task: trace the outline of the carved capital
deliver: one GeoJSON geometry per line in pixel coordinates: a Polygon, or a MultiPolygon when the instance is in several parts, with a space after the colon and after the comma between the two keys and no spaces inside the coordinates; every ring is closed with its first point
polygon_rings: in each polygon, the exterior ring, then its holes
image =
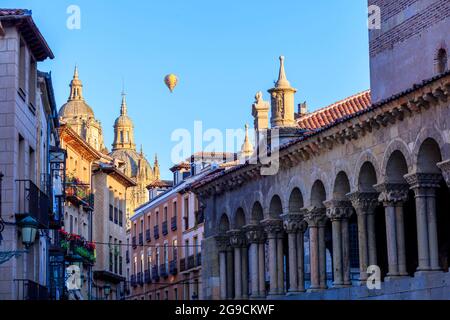
{"type": "Polygon", "coordinates": [[[284,214],[280,217],[283,219],[283,226],[287,233],[291,233],[304,232],[304,231],[306,227],[306,222],[304,221],[304,217],[302,214],[296,213],[287,213],[289,214],[284,214]]]}
{"type": "Polygon", "coordinates": [[[261,226],[255,225],[249,225],[244,227],[246,234],[246,238],[248,243],[261,243],[265,241],[265,235],[264,230],[261,226]]]}
{"type": "Polygon", "coordinates": [[[222,252],[227,251],[228,247],[229,247],[230,241],[229,237],[224,235],[218,235],[220,236],[216,236],[215,239],[217,246],[219,252],[222,252]]]}
{"type": "Polygon", "coordinates": [[[380,193],[378,199],[381,202],[385,205],[389,205],[406,202],[408,196],[409,186],[408,184],[398,183],[382,183],[374,186],[375,189],[380,193]]]}
{"type": "Polygon", "coordinates": [[[347,200],[328,200],[330,201],[325,201],[324,204],[326,208],[326,214],[327,216],[331,221],[347,219],[350,217],[353,212],[353,208],[351,202],[347,200]]]}
{"type": "Polygon", "coordinates": [[[441,171],[445,181],[450,188],[450,160],[447,160],[439,163],[437,163],[437,165],[441,171]]]}
{"type": "Polygon", "coordinates": [[[245,238],[244,233],[240,230],[231,230],[226,233],[230,236],[229,237],[230,241],[229,242],[232,247],[237,248],[241,247],[245,245],[245,238]]]}
{"type": "Polygon", "coordinates": [[[411,189],[430,188],[439,188],[440,184],[442,180],[442,175],[438,173],[412,173],[404,176],[405,179],[409,185],[411,189]]]}
{"type": "Polygon", "coordinates": [[[347,194],[347,196],[351,202],[356,211],[357,215],[367,215],[374,214],[374,212],[379,203],[378,200],[378,192],[363,192],[357,191],[352,193],[347,194]]]}
{"type": "Polygon", "coordinates": [[[308,226],[313,227],[320,227],[325,225],[327,217],[326,214],[326,208],[321,208],[313,207],[309,209],[308,210],[306,216],[305,214],[305,219],[308,224],[308,226]]]}
{"type": "Polygon", "coordinates": [[[277,234],[283,231],[283,225],[282,220],[269,218],[262,221],[261,222],[267,234],[268,238],[274,238],[278,235],[277,234]]]}

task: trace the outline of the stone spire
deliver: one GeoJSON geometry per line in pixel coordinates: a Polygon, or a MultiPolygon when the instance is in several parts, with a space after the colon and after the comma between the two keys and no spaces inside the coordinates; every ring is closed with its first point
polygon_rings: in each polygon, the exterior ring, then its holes
{"type": "Polygon", "coordinates": [[[287,79],[284,64],[284,57],[280,55],[280,63],[279,76],[274,88],[267,90],[271,95],[271,127],[295,127],[296,125],[294,116],[295,112],[294,107],[294,95],[297,90],[291,87],[290,83],[287,79]]]}
{"type": "Polygon", "coordinates": [[[124,91],[122,91],[122,98],[119,117],[115,120],[114,127],[114,136],[113,151],[119,149],[126,149],[135,150],[136,146],[134,142],[134,126],[132,121],[127,114],[127,110],[126,95],[124,91]]]}
{"type": "Polygon", "coordinates": [[[153,174],[154,172],[153,176],[155,178],[153,179],[160,180],[160,171],[157,155],[155,152],[155,156],[153,168],[153,174]]]}
{"type": "Polygon", "coordinates": [[[79,78],[78,72],[78,68],[79,67],[75,66],[73,78],[70,84],[70,94],[68,100],[69,101],[80,100],[84,100],[82,93],[82,83],[80,79],[79,78]]]}
{"type": "Polygon", "coordinates": [[[253,147],[252,143],[250,141],[248,131],[249,127],[248,124],[245,124],[245,137],[244,142],[241,147],[241,157],[248,158],[252,156],[254,150],[253,147]]]}

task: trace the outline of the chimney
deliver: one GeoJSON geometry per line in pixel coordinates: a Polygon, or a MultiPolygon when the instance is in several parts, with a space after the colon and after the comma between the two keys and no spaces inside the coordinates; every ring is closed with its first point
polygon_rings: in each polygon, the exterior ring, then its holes
{"type": "Polygon", "coordinates": [[[306,115],[308,113],[307,108],[307,103],[305,100],[305,102],[298,104],[298,117],[302,117],[306,115]]]}

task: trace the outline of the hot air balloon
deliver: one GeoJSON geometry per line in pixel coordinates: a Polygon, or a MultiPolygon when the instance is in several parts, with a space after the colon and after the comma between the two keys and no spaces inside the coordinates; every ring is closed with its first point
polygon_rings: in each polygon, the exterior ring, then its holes
{"type": "Polygon", "coordinates": [[[164,79],[164,81],[167,87],[169,88],[170,92],[174,92],[173,91],[177,84],[178,80],[177,76],[173,74],[168,74],[164,79]]]}

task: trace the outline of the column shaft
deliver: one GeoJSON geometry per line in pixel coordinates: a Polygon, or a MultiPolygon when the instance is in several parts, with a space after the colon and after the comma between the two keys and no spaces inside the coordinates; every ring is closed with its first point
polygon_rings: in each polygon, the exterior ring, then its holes
{"type": "Polygon", "coordinates": [[[258,278],[259,274],[258,265],[258,248],[259,244],[257,243],[252,243],[251,242],[249,251],[250,263],[250,267],[251,289],[251,297],[256,299],[259,295],[259,282],[258,278]]]}
{"type": "Polygon", "coordinates": [[[242,265],[241,248],[235,246],[234,251],[234,279],[235,281],[234,285],[235,289],[235,294],[234,298],[237,300],[242,299],[242,265]]]}
{"type": "Polygon", "coordinates": [[[273,295],[278,293],[277,278],[277,266],[276,262],[277,244],[277,240],[275,236],[275,235],[269,237],[269,264],[270,284],[269,295],[273,295]]]}
{"type": "Polygon", "coordinates": [[[318,229],[319,247],[319,272],[320,288],[322,289],[326,289],[327,287],[327,277],[326,260],[326,256],[325,235],[325,227],[324,225],[320,225],[318,229]]]}
{"type": "Polygon", "coordinates": [[[318,227],[312,225],[309,230],[310,236],[310,264],[311,284],[310,289],[320,289],[319,263],[319,246],[318,227]]]}
{"type": "Polygon", "coordinates": [[[298,278],[298,283],[297,287],[299,291],[303,291],[305,290],[304,277],[304,232],[300,232],[298,233],[297,234],[297,258],[298,278]]]}
{"type": "Polygon", "coordinates": [[[427,210],[427,200],[423,190],[419,189],[415,189],[416,194],[415,198],[416,204],[416,212],[417,228],[418,250],[418,267],[417,271],[426,271],[430,270],[429,248],[428,243],[427,210]]]}
{"type": "Polygon", "coordinates": [[[241,249],[242,261],[242,298],[244,299],[248,299],[248,282],[249,284],[248,277],[248,250],[247,246],[245,246],[241,249]]]}
{"type": "Polygon", "coordinates": [[[220,275],[220,295],[223,300],[227,299],[227,284],[226,265],[226,251],[225,253],[224,251],[219,253],[219,263],[220,271],[219,269],[220,275]]]}
{"type": "Polygon", "coordinates": [[[389,267],[388,276],[398,276],[398,267],[397,246],[396,225],[395,208],[392,204],[388,204],[390,205],[385,206],[386,233],[387,240],[388,262],[389,267]]]}
{"type": "Polygon", "coordinates": [[[360,276],[360,281],[366,281],[367,279],[368,256],[367,227],[367,215],[362,212],[357,215],[358,229],[358,238],[359,254],[360,276]]]}
{"type": "Polygon", "coordinates": [[[297,292],[298,290],[298,261],[297,256],[298,252],[297,243],[297,233],[291,233],[293,232],[289,233],[288,234],[288,238],[289,260],[289,292],[297,292]]]}
{"type": "Polygon", "coordinates": [[[375,212],[372,212],[367,215],[367,231],[368,253],[368,265],[377,265],[377,257],[376,240],[375,219],[375,212]]]}
{"type": "Polygon", "coordinates": [[[342,255],[342,245],[341,224],[341,220],[332,220],[332,230],[333,252],[333,266],[334,286],[339,287],[343,285],[343,275],[342,270],[343,272],[342,255]]]}
{"type": "Polygon", "coordinates": [[[396,211],[396,227],[397,245],[398,265],[398,269],[399,275],[403,276],[409,274],[407,273],[406,264],[405,238],[404,225],[404,216],[403,205],[400,203],[398,203],[395,209],[396,211]]]}
{"type": "Polygon", "coordinates": [[[226,275],[227,283],[227,299],[233,299],[234,293],[234,277],[233,264],[234,266],[233,257],[233,250],[230,248],[227,252],[227,260],[226,258],[227,266],[227,277],[226,275]]]}
{"type": "Polygon", "coordinates": [[[285,290],[284,279],[284,262],[283,241],[283,233],[279,233],[278,235],[277,242],[277,273],[278,293],[280,294],[284,294],[285,290]]]}
{"type": "Polygon", "coordinates": [[[427,207],[428,229],[428,240],[429,248],[430,264],[431,270],[440,270],[439,262],[438,243],[437,228],[436,207],[435,190],[431,188],[428,190],[427,201],[427,207]]]}
{"type": "Polygon", "coordinates": [[[342,269],[343,277],[343,285],[347,286],[351,285],[350,270],[350,246],[349,227],[349,223],[347,218],[346,218],[341,221],[342,244],[342,265],[343,271],[342,269]]]}
{"type": "Polygon", "coordinates": [[[258,287],[259,291],[259,295],[260,297],[264,297],[266,296],[266,292],[265,271],[265,243],[259,243],[258,246],[258,263],[259,275],[258,277],[259,283],[258,287]]]}

